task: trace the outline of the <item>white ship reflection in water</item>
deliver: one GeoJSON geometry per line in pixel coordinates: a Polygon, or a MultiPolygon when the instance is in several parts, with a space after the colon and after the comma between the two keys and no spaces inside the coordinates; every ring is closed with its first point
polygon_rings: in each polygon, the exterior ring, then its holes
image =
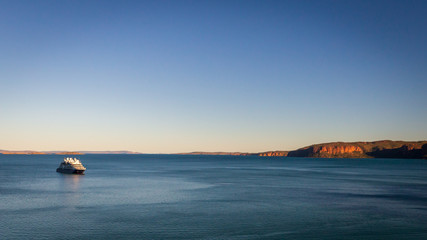
{"type": "Polygon", "coordinates": [[[74,208],[76,207],[80,204],[80,198],[82,194],[80,190],[84,175],[65,174],[61,176],[60,187],[62,188],[65,194],[62,195],[63,201],[66,204],[64,205],[70,207],[74,208]]]}
{"type": "Polygon", "coordinates": [[[63,179],[64,189],[68,191],[76,192],[79,190],[80,184],[81,179],[84,178],[84,175],[63,175],[63,179]]]}

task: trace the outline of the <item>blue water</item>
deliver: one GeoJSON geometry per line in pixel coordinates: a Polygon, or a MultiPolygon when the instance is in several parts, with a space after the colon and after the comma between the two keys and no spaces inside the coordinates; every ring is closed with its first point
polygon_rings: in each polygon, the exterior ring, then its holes
{"type": "Polygon", "coordinates": [[[221,156],[137,155],[84,155],[79,158],[87,168],[86,176],[56,174],[55,170],[62,160],[62,156],[49,155],[39,156],[0,155],[0,239],[427,239],[427,160],[377,159],[324,159],[221,156]]]}

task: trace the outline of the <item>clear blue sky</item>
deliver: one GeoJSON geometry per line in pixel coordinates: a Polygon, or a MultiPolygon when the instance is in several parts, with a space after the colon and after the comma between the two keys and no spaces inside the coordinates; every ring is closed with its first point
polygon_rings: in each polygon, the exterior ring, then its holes
{"type": "Polygon", "coordinates": [[[21,150],[130,150],[148,153],[167,153],[193,151],[237,151],[252,152],[272,150],[289,150],[320,142],[392,139],[396,140],[427,140],[427,1],[200,1],[7,1],[0,2],[0,149],[21,150]]]}

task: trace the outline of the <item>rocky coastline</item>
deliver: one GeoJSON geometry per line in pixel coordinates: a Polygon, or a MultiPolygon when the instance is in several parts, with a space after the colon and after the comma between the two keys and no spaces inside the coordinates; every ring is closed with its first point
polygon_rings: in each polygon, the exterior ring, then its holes
{"type": "MultiPolygon", "coordinates": [[[[221,155],[244,156],[280,157],[301,157],[324,158],[399,158],[422,159],[427,159],[427,141],[403,141],[381,140],[383,141],[363,142],[335,142],[316,144],[290,151],[285,151],[279,150],[254,153],[242,152],[205,152],[201,151],[185,153],[176,153],[180,155],[221,155]]],[[[16,151],[0,150],[0,154],[10,154],[31,155],[46,154],[69,155],[94,154],[142,154],[142,153],[127,151],[75,151],[71,152],[67,151],[16,151]]]]}
{"type": "Polygon", "coordinates": [[[241,153],[235,152],[227,154],[226,152],[222,152],[219,154],[215,152],[199,152],[183,153],[181,154],[194,155],[230,155],[253,156],[284,157],[301,157],[324,158],[400,158],[423,159],[427,159],[427,141],[401,141],[381,140],[383,141],[363,142],[336,142],[316,144],[290,151],[271,151],[255,153],[241,153]]]}

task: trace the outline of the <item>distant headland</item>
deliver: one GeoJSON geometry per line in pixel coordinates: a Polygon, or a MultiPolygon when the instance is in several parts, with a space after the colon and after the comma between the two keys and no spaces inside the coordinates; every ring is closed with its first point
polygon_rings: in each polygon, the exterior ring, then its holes
{"type": "MultiPolygon", "coordinates": [[[[222,155],[245,156],[289,157],[301,157],[324,158],[402,158],[423,159],[427,159],[427,141],[403,141],[381,140],[383,141],[363,142],[334,142],[317,144],[304,147],[296,150],[286,151],[271,151],[254,153],[236,152],[203,152],[201,151],[185,153],[176,153],[180,155],[222,155]]],[[[16,151],[0,150],[0,154],[17,154],[26,155],[45,154],[68,155],[97,154],[142,154],[142,153],[130,151],[44,151],[16,151]]]]}
{"type": "Polygon", "coordinates": [[[34,151],[28,150],[20,151],[16,151],[0,150],[0,154],[6,154],[13,155],[11,154],[26,155],[73,155],[94,154],[141,154],[141,153],[129,151],[70,151],[34,151]]]}
{"type": "Polygon", "coordinates": [[[427,141],[401,141],[381,140],[383,141],[363,142],[336,142],[316,144],[290,151],[271,151],[255,153],[225,152],[199,152],[183,153],[181,154],[196,155],[230,155],[253,156],[269,156],[292,157],[332,158],[400,158],[427,159],[427,141]]]}

